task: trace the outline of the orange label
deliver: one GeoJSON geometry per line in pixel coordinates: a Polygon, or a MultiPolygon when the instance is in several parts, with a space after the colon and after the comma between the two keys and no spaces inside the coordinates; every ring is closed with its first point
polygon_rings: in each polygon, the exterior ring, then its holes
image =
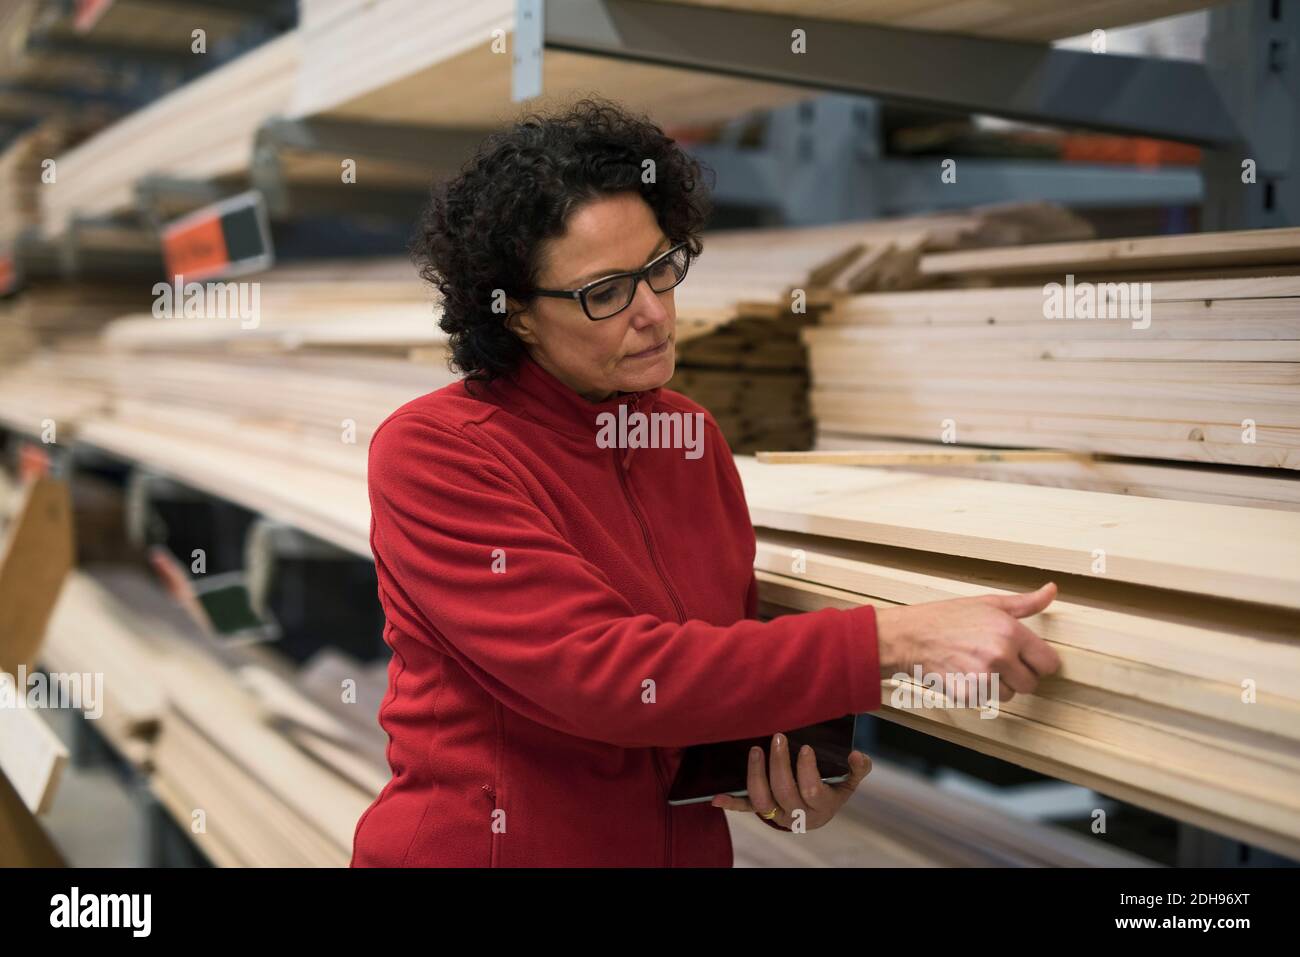
{"type": "Polygon", "coordinates": [[[163,252],[169,274],[174,277],[178,275],[196,280],[216,272],[228,264],[229,258],[220,217],[214,216],[207,219],[180,224],[165,231],[163,238],[163,252]]]}
{"type": "Polygon", "coordinates": [[[23,481],[49,474],[49,468],[50,464],[48,452],[42,448],[30,442],[24,442],[19,450],[19,475],[23,481]]]}

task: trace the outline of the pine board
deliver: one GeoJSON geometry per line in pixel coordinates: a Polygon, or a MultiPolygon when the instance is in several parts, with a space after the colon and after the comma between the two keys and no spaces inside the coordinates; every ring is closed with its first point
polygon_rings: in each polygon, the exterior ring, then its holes
{"type": "Polygon", "coordinates": [[[1108,579],[1300,609],[1300,516],[1287,513],[1048,488],[832,466],[764,465],[747,456],[736,456],[753,523],[758,526],[1012,563],[1053,571],[1089,575],[1095,549],[1105,550],[1108,579]]]}

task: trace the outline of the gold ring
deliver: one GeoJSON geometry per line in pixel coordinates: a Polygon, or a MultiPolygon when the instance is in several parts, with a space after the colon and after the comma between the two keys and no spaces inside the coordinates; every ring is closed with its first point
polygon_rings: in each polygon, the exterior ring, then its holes
{"type": "Polygon", "coordinates": [[[760,817],[766,820],[771,820],[775,818],[778,814],[778,809],[772,809],[771,811],[764,813],[760,813],[760,817]]]}

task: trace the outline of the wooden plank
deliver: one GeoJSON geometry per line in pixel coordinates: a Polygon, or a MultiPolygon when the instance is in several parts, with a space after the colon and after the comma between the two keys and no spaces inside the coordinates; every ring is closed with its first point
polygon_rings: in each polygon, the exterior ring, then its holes
{"type": "MultiPolygon", "coordinates": [[[[1006,321],[1015,315],[1023,320],[1042,319],[1045,295],[1041,286],[1003,287],[860,294],[839,299],[824,321],[831,324],[852,324],[872,321],[878,317],[902,315],[910,312],[920,319],[926,316],[973,317],[970,321],[987,323],[990,318],[1006,321]]],[[[1195,278],[1151,282],[1150,298],[1157,317],[1166,303],[1214,303],[1221,300],[1285,300],[1300,297],[1300,277],[1276,276],[1259,278],[1195,278]]],[[[1097,324],[1105,320],[1051,320],[1061,327],[1097,324]]],[[[1118,292],[1100,296],[1102,306],[1111,301],[1120,302],[1118,292]]],[[[1170,310],[1171,317],[1186,316],[1188,306],[1170,310]]],[[[1150,332],[1146,330],[1133,330],[1131,321],[1122,323],[1133,332],[1150,332]]],[[[1211,313],[1217,307],[1205,306],[1211,313]]]]}
{"type": "Polygon", "coordinates": [[[95,421],[83,425],[83,441],[150,466],[189,484],[296,526],[361,556],[369,556],[368,503],[364,481],[327,474],[317,467],[285,460],[269,463],[264,456],[235,453],[218,448],[203,439],[186,440],[178,434],[158,432],[117,423],[95,421]]]}
{"type": "Polygon", "coordinates": [[[822,466],[767,466],[745,456],[736,456],[754,525],[965,556],[1078,574],[1090,574],[1098,550],[1105,552],[1107,579],[1300,608],[1300,518],[1286,513],[1027,486],[1007,486],[979,481],[822,466]]]}
{"type": "Polygon", "coordinates": [[[1068,363],[1081,367],[1087,364],[1102,369],[1122,362],[1146,364],[1192,362],[1203,365],[1226,363],[1300,363],[1300,340],[1226,339],[1117,339],[1113,340],[1032,338],[1023,340],[975,339],[959,334],[952,343],[935,338],[919,341],[900,339],[871,341],[857,337],[857,327],[805,328],[800,335],[810,347],[812,362],[828,362],[841,351],[853,350],[877,360],[877,364],[909,362],[919,358],[937,364],[971,364],[992,361],[1016,363],[1021,370],[1039,366],[1049,370],[1068,363]]]}
{"type": "Polygon", "coordinates": [[[215,746],[186,721],[168,722],[158,742],[157,771],[153,778],[178,798],[168,809],[203,851],[227,866],[264,867],[345,866],[349,853],[321,836],[300,817],[291,803],[287,805],[266,791],[257,779],[239,766],[225,750],[215,746]],[[194,811],[202,811],[205,831],[193,830],[194,811]]]}
{"type": "MultiPolygon", "coordinates": [[[[1170,407],[1178,407],[1179,403],[1223,403],[1243,407],[1285,407],[1300,408],[1295,387],[1286,385],[1259,385],[1254,382],[1206,381],[1189,382],[1139,380],[1101,386],[1112,386],[1112,393],[1102,393],[1103,399],[1124,400],[1151,399],[1170,407]]],[[[958,402],[969,395],[994,395],[1029,404],[1041,399],[1051,399],[1059,395],[1062,399],[1078,398],[1086,402],[1100,390],[1088,382],[1063,378],[1055,383],[1032,380],[1002,379],[997,377],[959,378],[938,376],[934,378],[907,378],[906,384],[915,384],[924,397],[947,394],[958,402]]],[[[892,381],[866,379],[835,391],[870,396],[877,393],[891,394],[899,388],[892,381]]]]}
{"type": "Polygon", "coordinates": [[[148,779],[149,790],[180,828],[192,835],[190,839],[215,867],[240,867],[251,866],[224,838],[224,829],[200,831],[194,829],[194,818],[195,804],[182,793],[182,787],[175,785],[163,774],[153,774],[148,779]]]}
{"type": "Polygon", "coordinates": [[[193,810],[203,810],[207,818],[208,833],[194,838],[216,861],[248,866],[341,866],[346,864],[354,824],[372,796],[351,782],[348,776],[318,762],[269,722],[255,698],[239,685],[238,678],[205,642],[179,607],[155,583],[136,570],[111,567],[73,576],[74,594],[95,613],[82,623],[96,631],[103,625],[123,631],[148,650],[134,655],[148,670],[146,678],[166,696],[166,707],[151,754],[154,772],[181,827],[189,829],[193,810]]]}
{"type": "Polygon", "coordinates": [[[67,867],[68,863],[4,774],[0,774],[0,867],[67,867]]]}
{"type": "MultiPolygon", "coordinates": [[[[60,776],[68,758],[68,750],[43,720],[24,706],[28,688],[19,684],[19,678],[33,668],[46,625],[73,558],[70,503],[66,482],[41,475],[27,483],[9,528],[0,561],[0,681],[7,685],[0,692],[13,697],[9,707],[0,707],[0,777],[6,777],[32,814],[44,814],[51,806],[60,776]]],[[[11,827],[24,828],[20,814],[11,827]]]]}
{"type": "MultiPolygon", "coordinates": [[[[47,813],[52,805],[59,781],[69,757],[67,748],[44,720],[30,708],[14,703],[0,708],[0,777],[6,777],[31,813],[38,816],[47,813]]],[[[27,695],[27,687],[16,687],[12,675],[0,674],[0,682],[7,687],[0,688],[0,696],[7,698],[27,695]]]]}
{"type": "MultiPolygon", "coordinates": [[[[1300,718],[1293,681],[1300,672],[1300,648],[1289,638],[1296,619],[1273,614],[1257,622],[1222,622],[1234,609],[1219,607],[1217,617],[1185,622],[1160,615],[1160,595],[1151,595],[1135,606],[1107,607],[1105,593],[1067,576],[1058,585],[1062,594],[1048,612],[1030,619],[1026,625],[1055,646],[1064,663],[1057,680],[1103,689],[1268,734],[1291,738],[1300,737],[1300,718]],[[1256,680],[1263,704],[1247,705],[1240,698],[1242,678],[1256,680]]],[[[872,603],[911,604],[1028,590],[1033,580],[1000,580],[990,566],[947,558],[927,561],[889,549],[760,530],[755,566],[760,576],[780,576],[782,585],[809,589],[825,597],[845,591],[860,605],[868,595],[872,603]],[[794,573],[796,549],[802,571],[794,573]]],[[[794,607],[795,600],[786,593],[779,598],[794,607]]]]}
{"type": "Polygon", "coordinates": [[[1011,462],[1037,462],[1088,461],[1093,457],[1089,454],[1042,450],[989,450],[963,449],[944,451],[817,451],[797,452],[765,451],[756,453],[757,462],[767,464],[802,464],[877,466],[935,466],[1011,462]]]}
{"type": "Polygon", "coordinates": [[[73,545],[69,495],[66,482],[43,475],[27,485],[0,554],[0,671],[16,675],[20,665],[30,669],[34,666],[39,646],[64,578],[73,561],[73,545]]]}
{"type": "Polygon", "coordinates": [[[41,660],[53,670],[104,675],[101,727],[110,727],[119,738],[149,736],[155,731],[166,709],[166,696],[153,679],[153,672],[160,649],[121,617],[116,606],[94,582],[83,574],[73,573],[66,581],[50,619],[46,637],[41,650],[41,660]]]}
{"type": "Polygon", "coordinates": [[[1300,264],[1300,228],[1275,228],[1100,240],[1082,242],[1041,244],[1010,250],[955,251],[926,255],[919,265],[924,276],[1004,276],[1103,271],[1108,274],[1141,269],[1206,269],[1251,265],[1300,264]]]}
{"type": "Polygon", "coordinates": [[[1223,426],[1193,418],[1197,410],[1187,410],[1185,421],[1090,417],[1048,412],[1044,417],[994,410],[972,409],[962,414],[956,401],[946,407],[881,409],[868,416],[856,411],[840,416],[829,410],[821,395],[812,404],[820,426],[825,430],[861,436],[934,439],[943,438],[947,419],[956,424],[956,438],[972,444],[1002,447],[1024,444],[1148,459],[1180,459],[1192,462],[1293,470],[1300,469],[1300,456],[1294,446],[1292,430],[1263,423],[1258,444],[1243,444],[1241,427],[1223,426]]]}
{"type": "MultiPolygon", "coordinates": [[[[978,394],[962,397],[950,393],[930,401],[910,401],[884,393],[874,396],[834,391],[813,393],[812,408],[826,430],[862,435],[879,435],[935,441],[945,438],[997,447],[1037,446],[1091,450],[1084,442],[1109,437],[1149,442],[1144,457],[1160,457],[1159,448],[1178,442],[1236,450],[1240,458],[1230,457],[1226,461],[1249,465],[1253,454],[1294,451],[1298,418],[1284,404],[1220,406],[1205,402],[1168,404],[1143,417],[1139,408],[1108,398],[1092,409],[1078,397],[1042,397],[1039,411],[1026,410],[1029,400],[978,394]],[[974,438],[973,431],[1004,433],[1010,436],[1002,439],[974,438]],[[1255,425],[1254,445],[1246,441],[1247,418],[1255,425]]],[[[1128,454],[1144,456],[1141,448],[1128,454]]]]}
{"type": "Polygon", "coordinates": [[[1043,360],[1021,361],[1006,355],[997,364],[998,376],[989,376],[987,359],[963,359],[951,354],[904,358],[883,356],[873,348],[847,343],[834,347],[815,347],[811,353],[810,369],[820,384],[853,390],[877,388],[898,389],[914,384],[953,382],[955,388],[970,388],[965,383],[976,382],[987,391],[1001,388],[1005,381],[1010,389],[1045,391],[1057,386],[1074,389],[1087,384],[1106,389],[1145,382],[1178,383],[1190,391],[1197,384],[1211,383],[1235,386],[1300,387],[1300,364],[1272,359],[1261,361],[1229,361],[1043,360]]]}
{"type": "MultiPolygon", "coordinates": [[[[1248,341],[1253,340],[1300,340],[1300,315],[1295,312],[1227,323],[1208,322],[1201,319],[1164,319],[1137,330],[1130,319],[1043,319],[1039,310],[1037,319],[1022,311],[1012,322],[995,317],[983,324],[973,322],[957,325],[919,324],[897,327],[872,321],[855,327],[854,339],[860,343],[917,344],[1006,341],[1058,341],[1099,340],[1143,342],[1147,341],[1208,340],[1248,341]]],[[[823,321],[831,325],[856,321],[832,310],[823,321]]]]}
{"type": "MultiPolygon", "coordinates": [[[[1300,510],[1300,475],[1279,478],[1267,472],[1185,463],[1156,463],[1095,456],[1090,461],[1057,463],[1017,463],[948,467],[946,473],[987,480],[1023,483],[1122,494],[1262,508],[1300,510]]],[[[895,448],[934,449],[936,443],[834,432],[823,428],[817,434],[816,448],[830,450],[883,449],[895,448]]]]}
{"type": "Polygon", "coordinates": [[[1139,783],[1129,778],[1133,765],[1127,753],[1111,745],[1095,745],[1079,737],[1009,714],[994,721],[980,721],[978,716],[955,709],[924,711],[891,711],[881,716],[888,720],[1056,778],[1087,787],[1183,821],[1289,856],[1300,857],[1300,838],[1296,837],[1296,815],[1285,809],[1260,808],[1261,815],[1243,815],[1241,800],[1228,807],[1220,803],[1222,795],[1212,788],[1194,784],[1158,768],[1139,783]]]}

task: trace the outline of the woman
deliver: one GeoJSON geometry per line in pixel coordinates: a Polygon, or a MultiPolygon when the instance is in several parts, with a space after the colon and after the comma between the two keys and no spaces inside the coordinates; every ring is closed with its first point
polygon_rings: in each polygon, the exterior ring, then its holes
{"type": "Polygon", "coordinates": [[[731,866],[733,852],[723,809],[751,813],[787,830],[799,810],[808,829],[826,824],[869,771],[867,756],[853,752],[851,777],[838,787],[821,783],[812,754],[789,756],[779,732],[879,707],[881,671],[999,672],[1004,688],[1027,692],[1059,663],[1048,645],[1016,621],[1050,604],[1054,590],[887,609],[820,610],[763,623],[756,619],[755,538],[729,447],[705,409],[663,386],[674,373],[674,288],[699,252],[708,205],[698,166],[655,126],[602,101],[583,101],[559,116],[535,116],[488,138],[457,178],[437,188],[416,244],[423,275],[438,287],[455,365],[466,379],[405,404],[380,425],[369,446],[372,541],[392,658],[382,712],[393,777],[357,824],[354,866],[731,866]],[[760,748],[748,769],[749,797],[671,807],[665,799],[683,747],[774,734],[771,771],[760,748]],[[703,423],[696,454],[681,443],[610,443],[609,422],[640,412],[703,423]]]}

